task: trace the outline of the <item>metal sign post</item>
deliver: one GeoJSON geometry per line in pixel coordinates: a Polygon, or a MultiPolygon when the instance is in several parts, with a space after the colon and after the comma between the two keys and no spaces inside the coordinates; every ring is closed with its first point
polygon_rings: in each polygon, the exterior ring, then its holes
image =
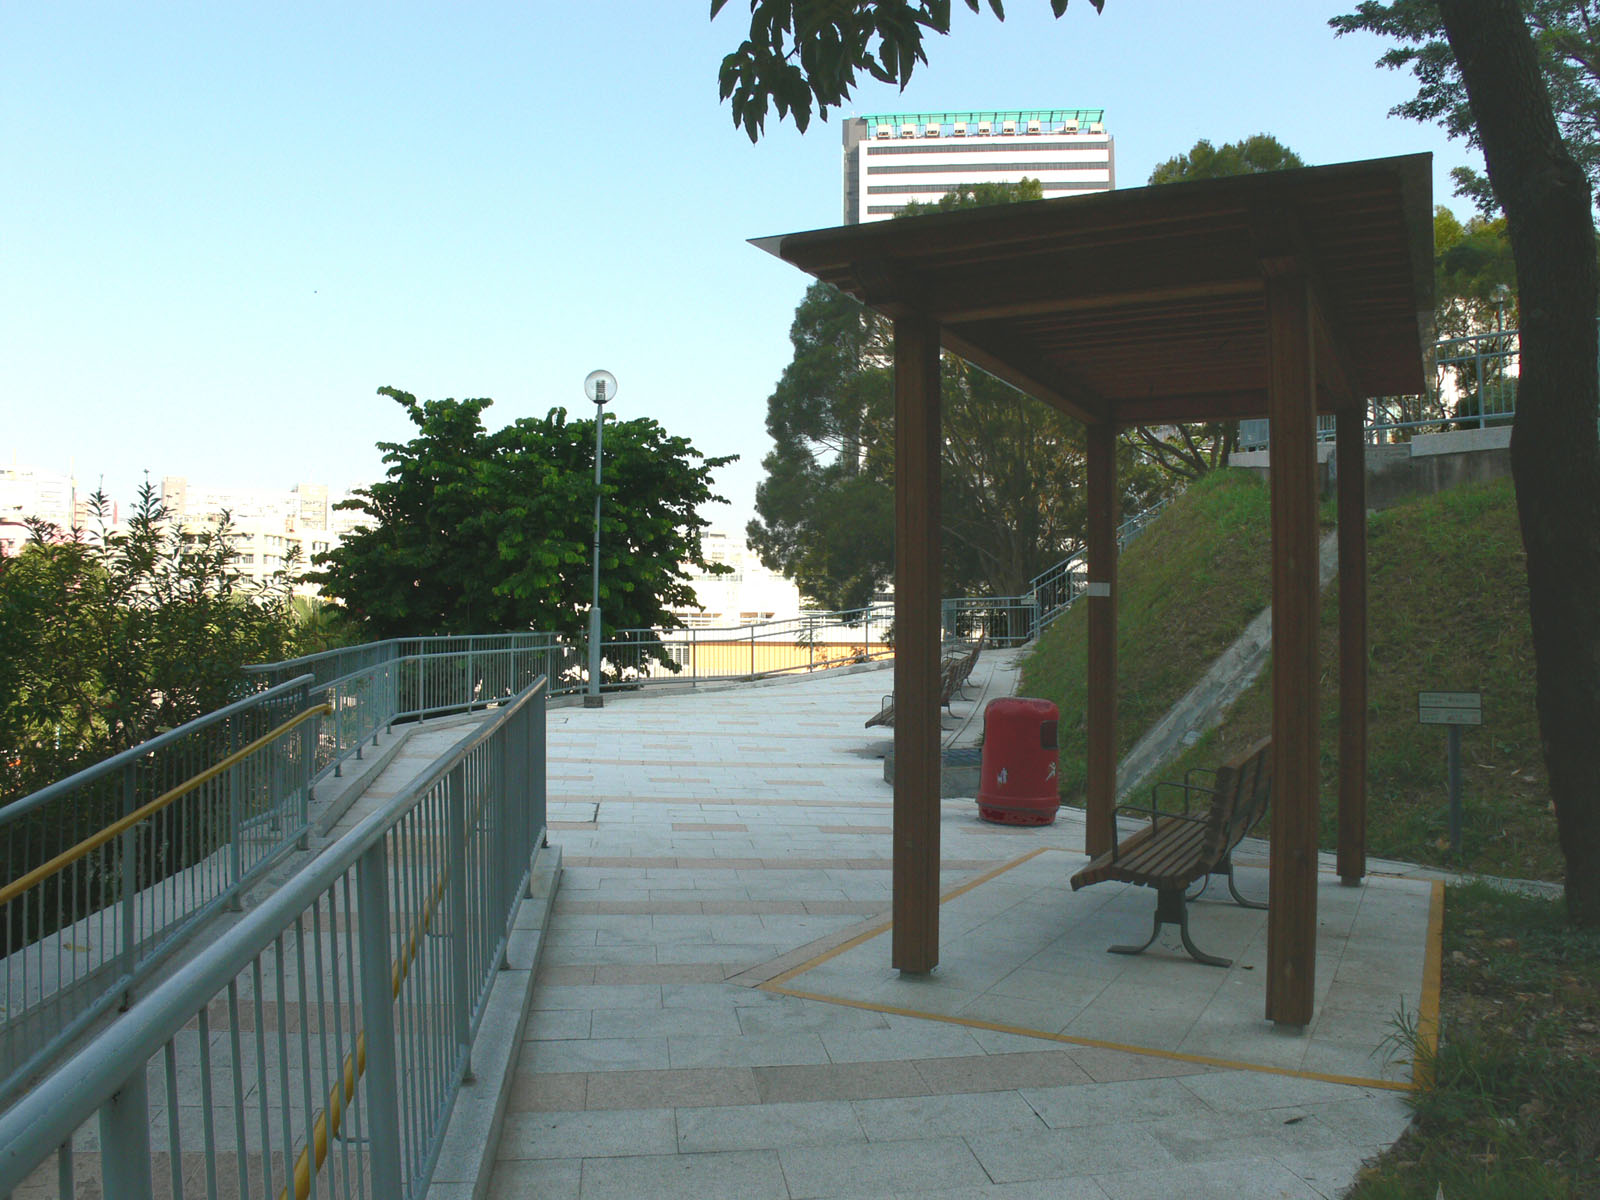
{"type": "Polygon", "coordinates": [[[1462,823],[1460,747],[1462,725],[1482,725],[1481,692],[1420,691],[1418,695],[1419,724],[1445,724],[1448,728],[1449,831],[1452,852],[1459,854],[1461,845],[1462,823]]]}

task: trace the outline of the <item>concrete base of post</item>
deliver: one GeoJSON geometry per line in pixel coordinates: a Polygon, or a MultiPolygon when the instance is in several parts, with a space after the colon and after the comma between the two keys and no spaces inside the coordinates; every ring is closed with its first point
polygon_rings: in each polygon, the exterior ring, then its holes
{"type": "Polygon", "coordinates": [[[583,707],[588,708],[601,708],[605,705],[603,695],[593,694],[585,694],[583,698],[583,707]]]}

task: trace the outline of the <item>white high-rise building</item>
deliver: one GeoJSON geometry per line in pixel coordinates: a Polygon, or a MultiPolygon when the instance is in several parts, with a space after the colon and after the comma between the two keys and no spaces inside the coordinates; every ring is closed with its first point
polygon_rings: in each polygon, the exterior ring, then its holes
{"type": "Polygon", "coordinates": [[[764,566],[755,552],[736,536],[720,531],[706,531],[702,536],[702,552],[707,562],[734,568],[729,574],[710,574],[692,566],[685,567],[700,607],[694,610],[678,610],[677,615],[691,628],[734,627],[797,616],[801,610],[799,591],[791,581],[764,566]]]}
{"type": "Polygon", "coordinates": [[[1041,109],[1033,110],[887,114],[852,118],[844,122],[844,222],[863,223],[891,218],[910,201],[933,204],[955,187],[1039,178],[1045,198],[1110,190],[1115,185],[1113,137],[1104,129],[1104,109],[1041,109]]]}

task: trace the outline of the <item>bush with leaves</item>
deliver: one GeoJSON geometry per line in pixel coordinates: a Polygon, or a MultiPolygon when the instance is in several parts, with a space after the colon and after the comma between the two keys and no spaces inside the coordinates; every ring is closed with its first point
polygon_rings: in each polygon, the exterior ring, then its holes
{"type": "MultiPolygon", "coordinates": [[[[310,577],[374,638],[535,630],[579,635],[584,625],[591,595],[595,421],[569,419],[563,408],[489,432],[480,418],[490,399],[419,401],[409,393],[381,388],[404,408],[418,435],[406,443],[380,443],[388,469],[385,478],[340,505],[366,513],[374,521],[316,560],[322,569],[310,577]]],[[[728,570],[703,559],[701,505],[722,500],[712,492],[711,473],[732,457],[706,458],[685,439],[669,435],[654,419],[608,420],[605,427],[600,582],[606,640],[621,630],[653,630],[680,626],[671,609],[695,606],[688,565],[716,574],[728,570]]],[[[630,637],[663,662],[666,657],[651,636],[630,637]]]]}
{"type": "Polygon", "coordinates": [[[33,521],[30,541],[16,557],[0,557],[0,798],[9,801],[235,700],[246,688],[241,667],[296,653],[296,625],[289,602],[289,579],[282,573],[264,587],[248,586],[237,571],[229,519],[199,530],[182,530],[146,481],[125,529],[107,525],[108,501],[98,492],[89,502],[97,536],[33,521]]]}

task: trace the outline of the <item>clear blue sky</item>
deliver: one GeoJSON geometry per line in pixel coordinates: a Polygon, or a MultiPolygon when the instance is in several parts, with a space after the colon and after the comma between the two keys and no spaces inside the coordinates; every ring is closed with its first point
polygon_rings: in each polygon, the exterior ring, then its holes
{"type": "MultiPolygon", "coordinates": [[[[743,528],[766,449],[765,400],[789,356],[788,326],[807,279],[744,240],[841,222],[840,123],[776,124],[752,147],[715,95],[718,60],[743,38],[740,0],[710,23],[705,0],[538,0],[490,4],[87,4],[8,0],[0,23],[0,453],[5,461],[76,474],[126,501],[145,470],[217,485],[284,488],[304,479],[351,487],[382,474],[376,440],[406,438],[410,425],[375,388],[391,384],[426,398],[492,396],[494,424],[559,406],[583,412],[582,378],[598,366],[617,375],[619,416],[651,415],[707,453],[743,456],[718,479],[732,505],[707,512],[718,526],[743,528]]],[[[1104,107],[1122,186],[1140,186],[1153,166],[1205,137],[1218,143],[1268,131],[1314,164],[1423,151],[1435,153],[1435,201],[1450,203],[1448,168],[1478,159],[1434,128],[1386,116],[1413,89],[1409,77],[1373,67],[1383,45],[1368,37],[1333,38],[1326,18],[1352,6],[1254,0],[1109,0],[1104,15],[1079,0],[1056,22],[1045,0],[1012,0],[1004,24],[958,9],[954,36],[936,40],[905,93],[868,81],[845,113],[1066,106],[1104,107]]]]}

